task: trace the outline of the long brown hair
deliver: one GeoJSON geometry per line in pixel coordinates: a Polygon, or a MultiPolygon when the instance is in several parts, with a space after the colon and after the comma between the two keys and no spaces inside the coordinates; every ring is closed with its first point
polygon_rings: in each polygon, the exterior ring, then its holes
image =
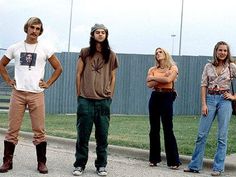
{"type": "Polygon", "coordinates": [[[213,59],[212,63],[214,66],[218,66],[218,62],[219,64],[217,56],[217,51],[220,45],[225,45],[227,48],[227,53],[226,60],[223,62],[228,63],[233,62],[233,60],[231,54],[230,48],[228,44],[224,41],[221,41],[217,42],[217,43],[214,48],[213,55],[213,59]]]}

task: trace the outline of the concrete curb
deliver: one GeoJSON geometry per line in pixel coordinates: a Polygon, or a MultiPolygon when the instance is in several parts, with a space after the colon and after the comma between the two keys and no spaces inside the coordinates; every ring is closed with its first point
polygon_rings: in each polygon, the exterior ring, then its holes
{"type": "MultiPolygon", "coordinates": [[[[108,148],[109,153],[113,155],[121,156],[125,157],[130,158],[141,160],[148,161],[149,151],[136,148],[122,147],[121,146],[109,145],[108,148]]],[[[52,142],[58,144],[58,145],[62,144],[68,146],[75,146],[76,140],[74,139],[70,139],[52,136],[47,135],[47,139],[48,143],[52,142]]],[[[236,169],[236,164],[232,163],[234,162],[228,161],[226,159],[225,166],[225,170],[230,171],[235,171],[236,169]]],[[[184,166],[184,164],[186,165],[190,162],[191,158],[190,156],[182,155],[180,155],[180,160],[184,166]]],[[[33,135],[33,133],[28,132],[24,132],[20,131],[20,137],[23,138],[32,139],[33,135]]],[[[204,159],[204,168],[212,168],[213,160],[211,159],[204,159]]],[[[94,142],[90,142],[89,145],[89,147],[91,151],[95,151],[96,145],[96,143],[94,142]]],[[[0,128],[0,132],[1,134],[5,134],[7,130],[8,129],[0,128]]],[[[162,153],[162,160],[166,162],[166,158],[164,153],[162,153]]]]}

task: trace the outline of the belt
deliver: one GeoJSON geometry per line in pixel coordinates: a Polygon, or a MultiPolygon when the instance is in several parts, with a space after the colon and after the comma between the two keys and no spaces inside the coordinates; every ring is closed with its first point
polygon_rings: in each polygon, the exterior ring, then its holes
{"type": "Polygon", "coordinates": [[[226,93],[224,92],[229,92],[229,90],[208,90],[208,94],[215,95],[220,95],[226,93]]]}
{"type": "Polygon", "coordinates": [[[155,91],[158,92],[173,92],[173,89],[165,88],[155,88],[155,91]]]}

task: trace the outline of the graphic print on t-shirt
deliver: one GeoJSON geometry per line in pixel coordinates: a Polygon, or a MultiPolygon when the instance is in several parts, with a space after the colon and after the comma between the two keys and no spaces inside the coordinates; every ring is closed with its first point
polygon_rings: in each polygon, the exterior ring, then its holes
{"type": "Polygon", "coordinates": [[[31,66],[35,66],[36,62],[37,53],[22,52],[20,54],[20,65],[25,65],[31,67],[31,66]]]}
{"type": "Polygon", "coordinates": [[[102,60],[99,59],[101,58],[98,58],[95,60],[94,61],[91,65],[93,69],[91,70],[94,71],[100,74],[101,73],[100,70],[103,66],[104,65],[104,61],[102,60]]]}

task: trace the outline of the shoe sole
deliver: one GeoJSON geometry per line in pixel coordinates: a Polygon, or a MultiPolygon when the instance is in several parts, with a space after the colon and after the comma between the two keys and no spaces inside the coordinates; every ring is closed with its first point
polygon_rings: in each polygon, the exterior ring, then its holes
{"type": "Polygon", "coordinates": [[[182,171],[190,173],[199,173],[199,171],[197,170],[189,169],[185,169],[182,171]]]}

